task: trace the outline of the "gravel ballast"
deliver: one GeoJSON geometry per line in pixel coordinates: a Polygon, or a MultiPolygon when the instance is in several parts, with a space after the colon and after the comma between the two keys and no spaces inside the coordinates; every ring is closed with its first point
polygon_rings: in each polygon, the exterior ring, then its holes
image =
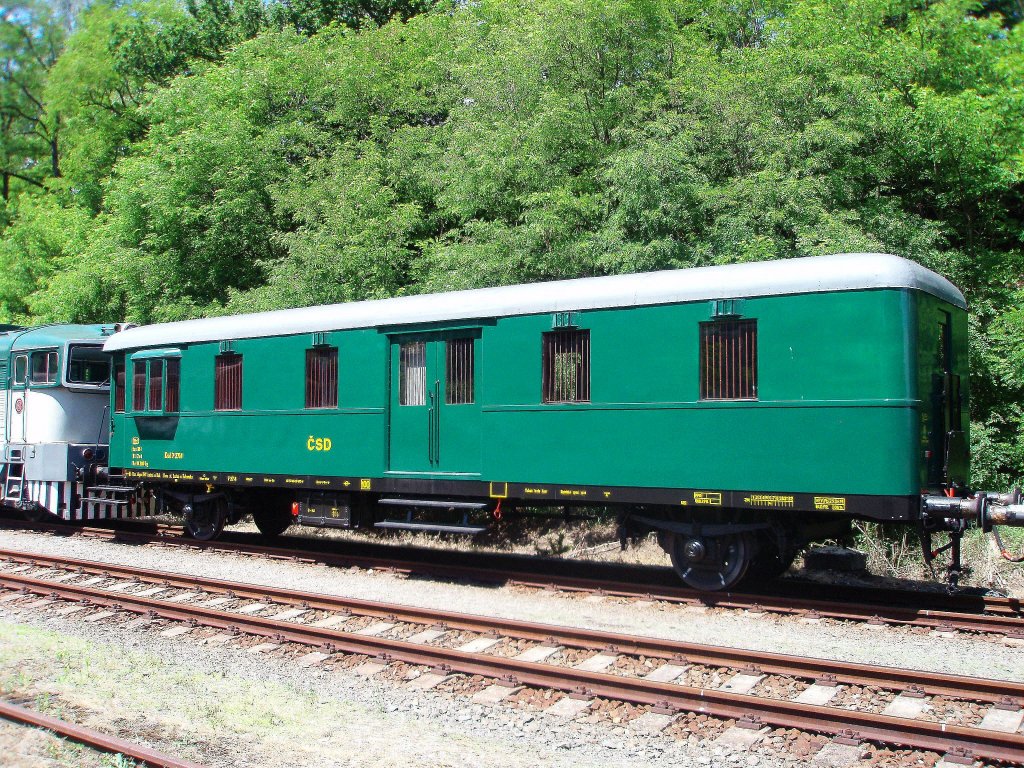
{"type": "Polygon", "coordinates": [[[124,617],[94,623],[4,605],[0,609],[0,689],[32,694],[73,711],[89,725],[211,767],[292,768],[297,765],[325,768],[336,766],[434,768],[453,766],[528,768],[543,765],[559,768],[644,768],[669,764],[686,768],[714,764],[776,768],[796,764],[761,755],[749,755],[706,744],[660,735],[651,737],[633,734],[627,728],[566,721],[539,712],[471,704],[466,698],[430,691],[413,691],[384,679],[367,679],[340,669],[301,669],[291,660],[249,653],[238,647],[207,645],[188,637],[170,640],[153,631],[127,629],[124,617]]]}
{"type": "Polygon", "coordinates": [[[870,628],[862,624],[825,621],[808,625],[792,617],[752,616],[737,610],[710,610],[663,604],[637,606],[634,602],[609,599],[595,602],[571,595],[519,588],[456,584],[356,569],[342,569],[171,547],[135,546],[81,538],[72,538],[17,531],[0,531],[0,548],[78,558],[305,591],[487,615],[759,650],[1024,682],[1024,649],[1008,646],[990,638],[960,634],[950,639],[908,629],[870,628]]]}

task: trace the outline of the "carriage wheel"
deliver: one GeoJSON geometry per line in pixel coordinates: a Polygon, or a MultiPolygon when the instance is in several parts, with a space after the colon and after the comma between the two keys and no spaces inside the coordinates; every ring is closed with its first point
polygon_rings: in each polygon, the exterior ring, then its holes
{"type": "Polygon", "coordinates": [[[261,508],[252,512],[253,521],[262,535],[268,538],[273,538],[278,536],[292,524],[293,520],[290,503],[286,506],[283,502],[270,503],[267,507],[261,508]]]}
{"type": "Polygon", "coordinates": [[[203,541],[215,539],[222,532],[226,519],[226,502],[223,498],[192,505],[185,505],[183,510],[186,534],[192,538],[203,541]]]}
{"type": "Polygon", "coordinates": [[[700,591],[719,591],[732,589],[746,574],[756,550],[753,538],[749,533],[735,533],[718,536],[693,537],[684,535],[674,534],[670,549],[672,565],[679,576],[689,586],[700,591]]]}

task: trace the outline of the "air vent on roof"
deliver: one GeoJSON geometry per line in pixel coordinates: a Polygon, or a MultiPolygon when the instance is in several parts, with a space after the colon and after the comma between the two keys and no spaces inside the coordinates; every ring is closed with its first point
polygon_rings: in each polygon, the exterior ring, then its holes
{"type": "Polygon", "coordinates": [[[577,326],[577,313],[570,311],[568,312],[557,312],[552,314],[552,329],[573,328],[577,326]]]}
{"type": "Polygon", "coordinates": [[[711,316],[717,318],[739,317],[741,313],[742,300],[734,299],[721,299],[711,301],[711,316]]]}

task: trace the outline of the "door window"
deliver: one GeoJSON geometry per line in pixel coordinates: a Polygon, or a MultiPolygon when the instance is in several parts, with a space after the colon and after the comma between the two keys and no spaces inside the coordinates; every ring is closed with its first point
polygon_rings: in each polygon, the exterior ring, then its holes
{"type": "Polygon", "coordinates": [[[400,405],[423,406],[426,401],[426,343],[422,341],[401,343],[400,350],[400,405]]]}
{"type": "Polygon", "coordinates": [[[461,338],[459,339],[449,339],[446,344],[446,404],[470,404],[474,402],[474,383],[475,373],[474,338],[461,338]]]}

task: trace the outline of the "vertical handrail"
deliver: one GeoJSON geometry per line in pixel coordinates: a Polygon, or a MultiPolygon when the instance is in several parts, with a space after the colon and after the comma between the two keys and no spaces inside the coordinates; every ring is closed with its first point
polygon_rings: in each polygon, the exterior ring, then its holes
{"type": "Polygon", "coordinates": [[[435,380],[434,387],[434,394],[436,405],[437,405],[434,416],[435,421],[434,428],[434,452],[435,464],[439,466],[440,462],[440,442],[439,438],[441,398],[440,397],[440,384],[439,380],[435,380]]]}
{"type": "Polygon", "coordinates": [[[435,395],[432,389],[429,394],[430,404],[428,410],[428,461],[431,466],[435,464],[434,455],[434,423],[435,395]]]}

